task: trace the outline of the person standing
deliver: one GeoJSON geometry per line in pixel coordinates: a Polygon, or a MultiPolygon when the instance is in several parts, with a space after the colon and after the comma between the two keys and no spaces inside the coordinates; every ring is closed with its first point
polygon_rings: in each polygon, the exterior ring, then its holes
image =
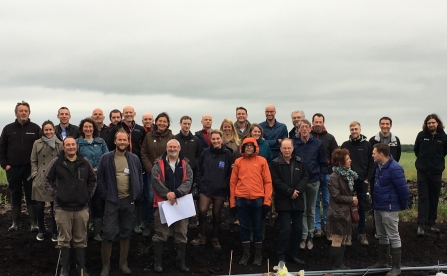
{"type": "MultiPolygon", "coordinates": [[[[110,129],[106,124],[105,126],[104,121],[105,117],[103,111],[99,108],[95,108],[92,113],[91,119],[95,122],[95,124],[99,130],[99,137],[100,137],[107,143],[111,140],[110,137],[110,129]]],[[[114,144],[107,144],[108,150],[110,151],[114,149],[114,144]]]]}
{"type": "Polygon", "coordinates": [[[245,138],[249,136],[249,133],[251,125],[249,121],[247,119],[248,117],[248,113],[246,108],[242,107],[237,107],[236,110],[236,122],[234,123],[234,127],[236,130],[240,142],[245,138]]]}
{"type": "Polygon", "coordinates": [[[392,127],[392,119],[388,117],[382,117],[379,121],[380,132],[373,136],[369,140],[370,144],[373,146],[378,143],[382,143],[387,144],[390,148],[390,153],[395,161],[399,162],[401,155],[401,146],[400,139],[392,133],[390,131],[392,127]]]}
{"type": "Polygon", "coordinates": [[[304,205],[304,201],[303,194],[308,181],[308,174],[301,160],[298,156],[293,155],[293,143],[291,139],[287,138],[282,141],[280,149],[281,154],[270,163],[270,169],[272,177],[273,188],[275,189],[274,199],[275,209],[278,213],[280,228],[277,247],[277,253],[279,261],[285,261],[287,254],[295,264],[304,264],[304,261],[299,258],[299,245],[302,232],[304,205]]]}
{"type": "Polygon", "coordinates": [[[311,124],[308,120],[304,119],[300,122],[299,130],[299,134],[295,136],[293,140],[294,148],[294,154],[301,158],[309,176],[307,185],[303,193],[305,208],[303,220],[303,228],[302,239],[300,245],[301,250],[306,248],[310,250],[313,248],[313,238],[315,226],[315,210],[317,195],[322,177],[325,178],[328,171],[328,166],[322,141],[311,135],[311,124]]]}
{"type": "MultiPolygon", "coordinates": [[[[158,202],[167,200],[172,205],[176,204],[177,199],[187,195],[190,191],[193,179],[192,171],[186,160],[180,154],[180,144],[176,139],[172,139],[166,143],[166,151],[161,157],[157,159],[152,169],[152,184],[154,191],[154,209],[155,207],[154,220],[155,233],[152,239],[154,246],[154,271],[158,273],[163,272],[162,263],[162,258],[164,247],[169,235],[169,228],[167,224],[161,224],[160,213],[158,206],[158,202]]],[[[189,272],[189,268],[185,266],[185,254],[187,239],[188,219],[182,219],[172,224],[174,242],[176,246],[177,255],[176,266],[181,272],[189,272]]]]}
{"type": "MultiPolygon", "coordinates": [[[[344,142],[341,147],[349,150],[350,154],[352,170],[356,172],[358,176],[354,183],[354,189],[358,199],[359,207],[358,211],[359,215],[358,230],[358,241],[363,245],[368,246],[369,244],[365,231],[366,216],[367,194],[369,191],[369,185],[374,173],[374,161],[372,157],[372,147],[365,136],[361,134],[361,126],[359,122],[354,121],[349,125],[350,133],[349,140],[344,142]]],[[[346,243],[347,246],[352,245],[352,237],[348,236],[346,243]]]]}
{"type": "MultiPolygon", "coordinates": [[[[327,214],[329,203],[329,191],[327,185],[327,181],[329,180],[330,174],[332,171],[331,164],[332,152],[339,147],[335,138],[332,134],[328,133],[324,124],[325,123],[325,119],[324,115],[320,113],[315,113],[312,118],[312,126],[311,135],[318,139],[322,141],[325,154],[328,165],[328,172],[325,177],[321,177],[319,189],[317,193],[316,205],[315,214],[315,231],[314,236],[318,238],[324,234],[323,230],[326,231],[325,227],[327,222],[327,214]],[[320,206],[320,202],[322,202],[323,212],[323,218],[321,218],[320,206]],[[320,198],[320,193],[321,195],[321,201],[320,198]]],[[[330,240],[330,233],[326,233],[326,237],[330,240]]]]}
{"type": "Polygon", "coordinates": [[[422,131],[417,134],[414,146],[414,152],[416,156],[416,160],[415,164],[417,172],[418,192],[418,224],[417,235],[422,236],[425,232],[424,227],[433,232],[438,233],[441,231],[435,225],[437,217],[437,210],[441,186],[442,174],[445,168],[445,157],[447,154],[447,136],[444,130],[444,126],[441,120],[437,114],[430,114],[425,118],[422,131]]]}
{"type": "Polygon", "coordinates": [[[269,164],[273,159],[273,155],[269,145],[263,138],[264,134],[263,130],[258,124],[252,123],[250,129],[249,136],[247,137],[253,137],[257,141],[259,149],[259,151],[257,155],[265,158],[269,164]]]}
{"type": "Polygon", "coordinates": [[[70,110],[66,107],[61,107],[58,111],[57,118],[58,118],[60,122],[56,127],[56,134],[59,140],[63,141],[66,137],[70,136],[76,139],[77,138],[79,137],[79,128],[76,126],[69,123],[69,122],[71,118],[70,110]]]}
{"type": "Polygon", "coordinates": [[[33,181],[32,188],[32,199],[36,201],[37,221],[39,232],[36,238],[39,241],[43,241],[45,237],[45,232],[46,232],[44,219],[45,215],[44,211],[46,202],[50,202],[51,206],[52,236],[51,238],[53,242],[57,242],[57,234],[58,236],[57,226],[54,217],[54,204],[53,199],[47,192],[45,188],[45,172],[47,169],[49,164],[59,153],[62,149],[62,142],[58,140],[55,134],[55,127],[52,121],[45,121],[42,125],[42,137],[34,142],[31,154],[31,173],[30,177],[33,181]]]}
{"type": "Polygon", "coordinates": [[[272,185],[272,181],[270,171],[266,159],[257,155],[259,150],[256,140],[252,137],[248,137],[243,140],[241,151],[242,157],[235,160],[230,180],[230,209],[233,214],[237,211],[237,215],[241,226],[240,237],[244,254],[238,264],[247,265],[250,258],[250,234],[253,229],[253,239],[255,250],[255,255],[253,264],[260,266],[262,263],[262,247],[263,243],[262,224],[262,218],[266,216],[271,209],[272,185]]]}
{"type": "Polygon", "coordinates": [[[286,125],[277,121],[275,117],[276,113],[276,109],[274,105],[270,104],[266,106],[265,111],[266,121],[260,123],[259,126],[263,129],[264,135],[263,137],[269,145],[273,155],[273,158],[276,158],[279,154],[280,143],[281,143],[283,139],[288,137],[288,134],[286,125]]]}
{"type": "Polygon", "coordinates": [[[85,249],[87,246],[87,223],[89,219],[88,202],[92,197],[96,187],[96,177],[92,166],[89,161],[79,154],[76,141],[73,137],[67,136],[63,142],[63,149],[58,156],[51,161],[46,172],[45,190],[53,197],[55,208],[55,218],[58,230],[58,244],[57,246],[60,250],[60,258],[61,270],[60,275],[65,276],[69,276],[70,264],[70,250],[72,246],[74,248],[78,268],[83,270],[84,275],[88,276],[85,266],[85,249]]]}
{"type": "Polygon", "coordinates": [[[134,212],[135,208],[135,201],[139,201],[142,194],[143,186],[142,165],[137,156],[127,151],[129,143],[128,134],[123,130],[118,130],[115,135],[116,150],[105,154],[101,158],[99,163],[97,172],[98,180],[98,194],[106,201],[103,220],[104,222],[103,240],[101,249],[102,263],[103,267],[101,272],[101,276],[105,276],[109,275],[112,246],[117,227],[119,227],[120,243],[120,250],[119,269],[124,274],[131,274],[127,261],[130,245],[130,237],[134,224],[135,216],[134,212]]]}
{"type": "Polygon", "coordinates": [[[202,151],[197,169],[197,179],[199,186],[200,195],[199,202],[199,233],[197,238],[191,241],[191,245],[204,245],[206,242],[207,214],[210,206],[212,203],[213,225],[212,237],[211,242],[215,250],[220,250],[221,246],[219,242],[219,233],[223,206],[225,201],[229,195],[229,183],[231,172],[231,168],[234,161],[232,153],[223,143],[223,133],[219,130],[211,130],[211,146],[202,151]]]}
{"type": "Polygon", "coordinates": [[[15,231],[19,227],[18,222],[21,213],[22,197],[22,189],[24,190],[26,203],[31,227],[31,231],[38,231],[38,227],[36,221],[36,209],[35,202],[32,198],[31,163],[30,158],[34,142],[39,139],[40,127],[36,124],[30,121],[29,117],[30,113],[30,106],[27,102],[23,101],[16,104],[15,110],[16,120],[3,128],[0,138],[0,165],[5,170],[11,193],[11,198],[12,208],[11,212],[12,216],[12,224],[7,231],[15,231]]]}
{"type": "Polygon", "coordinates": [[[373,152],[373,158],[376,163],[374,189],[374,214],[377,233],[379,237],[378,256],[377,263],[371,268],[388,268],[388,260],[390,253],[390,243],[391,245],[392,269],[385,275],[390,276],[398,276],[401,272],[400,266],[401,260],[401,239],[398,231],[399,211],[406,209],[408,204],[409,190],[402,166],[397,163],[390,154],[390,148],[389,144],[379,143],[374,145],[373,152]]]}
{"type": "Polygon", "coordinates": [[[195,134],[198,138],[200,142],[200,146],[202,150],[209,147],[211,142],[210,135],[212,124],[212,118],[210,114],[203,114],[201,122],[202,126],[202,130],[195,132],[195,134]]]}
{"type": "Polygon", "coordinates": [[[299,135],[299,126],[301,122],[301,120],[305,119],[305,115],[304,111],[300,110],[296,110],[291,113],[292,122],[293,126],[288,135],[289,138],[292,139],[297,135],[299,135]]]}
{"type": "MultiPolygon", "coordinates": [[[[76,139],[79,153],[89,161],[96,173],[101,156],[109,151],[105,141],[99,136],[99,130],[92,118],[85,118],[79,123],[80,137],[76,139]]],[[[91,201],[90,209],[90,213],[93,218],[94,236],[93,240],[102,241],[100,233],[102,227],[104,208],[104,202],[97,190],[96,190],[91,201]]]]}

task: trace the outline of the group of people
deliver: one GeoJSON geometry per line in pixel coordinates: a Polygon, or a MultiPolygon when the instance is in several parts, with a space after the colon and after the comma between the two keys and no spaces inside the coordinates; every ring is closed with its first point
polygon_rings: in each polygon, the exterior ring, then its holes
{"type": "MultiPolygon", "coordinates": [[[[176,245],[178,270],[189,272],[185,259],[188,227],[197,227],[193,219],[182,219],[169,227],[161,222],[158,202],[167,201],[172,205],[196,188],[196,199],[199,235],[190,242],[194,247],[207,244],[207,213],[212,204],[212,229],[210,241],[215,250],[221,250],[219,239],[222,208],[228,199],[230,220],[240,223],[240,238],[243,251],[239,264],[246,265],[251,258],[251,242],[254,248],[253,265],[262,265],[262,248],[266,215],[277,214],[280,231],[277,246],[278,260],[304,264],[299,250],[313,249],[313,238],[325,236],[331,243],[331,258],[334,269],[347,269],[343,264],[344,247],[352,244],[351,206],[358,206],[358,240],[363,246],[369,244],[365,231],[366,210],[370,192],[373,204],[376,235],[379,240],[378,261],[373,267],[388,267],[388,257],[391,251],[393,268],[388,275],[400,274],[401,244],[398,229],[398,212],[406,208],[408,199],[408,189],[402,167],[398,163],[401,153],[400,139],[391,132],[392,119],[384,116],[379,120],[380,132],[368,139],[361,132],[361,124],[355,121],[350,123],[350,138],[339,147],[334,136],[326,131],[324,114],[316,113],[309,122],[301,109],[291,113],[293,128],[288,132],[286,125],[275,120],[276,107],[268,104],[265,109],[266,120],[258,124],[248,122],[247,108],[236,107],[236,122],[225,118],[218,129],[212,129],[212,117],[209,113],[202,116],[202,129],[193,134],[190,130],[193,118],[185,115],[179,119],[180,132],[174,136],[170,129],[171,119],[166,112],[159,113],[154,120],[151,113],[143,113],[141,126],[135,122],[136,110],[131,106],[109,112],[110,124],[106,125],[103,111],[97,108],[77,126],[70,123],[70,110],[62,106],[58,111],[59,125],[47,120],[40,127],[29,120],[30,105],[22,101],[15,106],[16,121],[4,127],[0,139],[0,165],[6,170],[12,201],[12,224],[8,231],[18,231],[23,187],[32,232],[38,232],[36,239],[42,241],[45,237],[44,207],[46,202],[51,202],[52,240],[57,241],[60,251],[61,275],[69,275],[71,251],[76,257],[77,268],[88,276],[85,266],[85,249],[87,245],[87,227],[89,220],[94,228],[93,239],[102,242],[101,252],[103,267],[101,275],[109,275],[112,243],[117,234],[120,239],[120,271],[125,274],[131,274],[127,261],[132,231],[152,238],[154,245],[154,271],[163,273],[162,260],[165,242],[171,234],[176,245]]],[[[418,235],[424,235],[424,231],[440,232],[435,226],[445,156],[447,152],[447,139],[442,122],[436,114],[429,114],[425,120],[422,131],[417,136],[414,148],[418,182],[418,235]]]]}

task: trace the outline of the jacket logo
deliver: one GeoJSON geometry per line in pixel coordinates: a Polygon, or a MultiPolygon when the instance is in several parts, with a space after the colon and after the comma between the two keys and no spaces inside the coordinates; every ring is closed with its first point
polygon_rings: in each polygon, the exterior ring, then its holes
{"type": "Polygon", "coordinates": [[[24,134],[31,135],[35,135],[35,133],[27,132],[24,134]]]}
{"type": "Polygon", "coordinates": [[[299,168],[295,168],[296,172],[297,171],[301,170],[299,168]]]}
{"type": "Polygon", "coordinates": [[[219,164],[219,168],[223,169],[225,166],[225,162],[224,161],[220,161],[219,164]]]}

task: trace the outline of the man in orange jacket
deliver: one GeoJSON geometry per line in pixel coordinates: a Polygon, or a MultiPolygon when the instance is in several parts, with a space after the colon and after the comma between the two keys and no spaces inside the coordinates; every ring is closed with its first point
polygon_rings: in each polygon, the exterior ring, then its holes
{"type": "Polygon", "coordinates": [[[241,149],[242,156],[235,161],[230,181],[230,207],[233,213],[237,210],[237,214],[241,227],[240,235],[243,249],[243,256],[239,263],[240,264],[246,265],[250,257],[250,233],[253,229],[253,238],[255,250],[254,265],[262,265],[262,241],[263,241],[261,224],[262,218],[269,212],[271,207],[272,187],[272,180],[268,164],[265,158],[258,156],[259,148],[255,139],[251,137],[244,139],[241,149]]]}

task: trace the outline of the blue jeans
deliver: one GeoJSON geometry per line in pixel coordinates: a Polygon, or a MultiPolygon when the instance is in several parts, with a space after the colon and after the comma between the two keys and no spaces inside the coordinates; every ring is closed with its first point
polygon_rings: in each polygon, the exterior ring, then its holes
{"type": "Polygon", "coordinates": [[[329,203],[330,196],[329,194],[328,185],[327,185],[330,175],[331,174],[326,174],[324,181],[320,181],[320,185],[319,190],[317,194],[315,212],[315,230],[326,230],[325,227],[321,228],[321,223],[320,202],[320,191],[321,193],[321,198],[323,202],[323,222],[324,226],[326,226],[327,220],[327,215],[329,203]]]}
{"type": "Polygon", "coordinates": [[[241,228],[240,235],[241,242],[250,242],[250,237],[251,229],[253,232],[253,242],[261,242],[261,244],[263,240],[262,231],[262,216],[263,204],[264,198],[253,199],[251,200],[243,198],[237,198],[236,201],[237,214],[240,224],[241,228]]]}
{"type": "Polygon", "coordinates": [[[152,188],[151,181],[151,174],[150,174],[146,172],[146,173],[143,174],[143,201],[144,217],[144,221],[147,222],[152,222],[153,220],[153,206],[154,192],[152,188]]]}

